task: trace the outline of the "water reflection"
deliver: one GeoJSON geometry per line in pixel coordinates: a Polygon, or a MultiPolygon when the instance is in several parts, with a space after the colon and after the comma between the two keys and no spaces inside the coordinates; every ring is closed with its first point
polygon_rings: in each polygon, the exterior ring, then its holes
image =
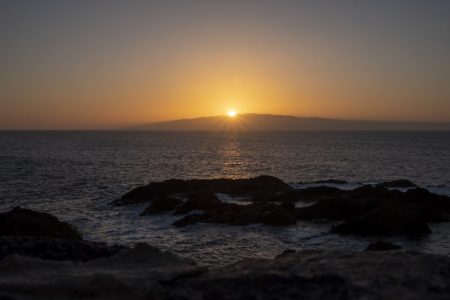
{"type": "Polygon", "coordinates": [[[246,167],[248,163],[244,157],[241,152],[240,146],[240,142],[237,133],[231,133],[224,136],[224,143],[220,155],[222,162],[221,174],[228,178],[240,178],[248,176],[246,171],[246,167]]]}

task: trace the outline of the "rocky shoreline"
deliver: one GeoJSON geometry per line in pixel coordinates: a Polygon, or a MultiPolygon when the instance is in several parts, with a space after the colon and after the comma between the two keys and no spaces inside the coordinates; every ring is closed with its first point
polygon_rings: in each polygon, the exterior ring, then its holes
{"type": "MultiPolygon", "coordinates": [[[[366,251],[316,250],[287,250],[272,259],[246,259],[224,267],[209,269],[193,261],[142,243],[131,247],[86,241],[77,228],[49,214],[18,207],[0,214],[0,299],[303,299],[448,299],[450,295],[450,257],[402,250],[399,246],[381,241],[368,245],[366,251]]],[[[297,220],[328,219],[337,222],[330,230],[331,234],[375,236],[379,237],[397,235],[419,239],[432,233],[427,224],[433,222],[448,222],[450,213],[450,197],[433,194],[407,181],[398,181],[346,190],[324,186],[300,189],[295,189],[275,177],[262,176],[250,179],[176,180],[157,182],[134,189],[112,204],[117,205],[148,203],[148,207],[140,214],[143,219],[149,215],[170,212],[180,217],[172,226],[195,226],[197,222],[217,223],[239,226],[257,223],[275,226],[295,226],[297,220]],[[233,202],[220,201],[218,194],[225,194],[233,198],[233,202]],[[298,202],[309,203],[299,207],[298,202]]]]}

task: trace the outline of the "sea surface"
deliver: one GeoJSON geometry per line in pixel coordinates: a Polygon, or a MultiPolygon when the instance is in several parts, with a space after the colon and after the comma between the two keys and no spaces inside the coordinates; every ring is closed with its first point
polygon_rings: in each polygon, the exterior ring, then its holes
{"type": "MultiPolygon", "coordinates": [[[[361,250],[377,238],[343,237],[328,233],[333,221],[300,222],[295,226],[281,228],[261,225],[235,226],[204,224],[175,229],[171,224],[176,218],[169,214],[142,217],[138,216],[146,205],[113,207],[109,203],[134,187],[150,182],[173,178],[241,178],[265,174],[275,176],[298,188],[309,186],[308,182],[327,179],[347,180],[348,184],[334,185],[343,188],[354,188],[363,184],[399,179],[408,179],[436,193],[450,195],[450,132],[273,132],[245,133],[165,132],[49,132],[0,132],[0,212],[18,205],[51,213],[77,226],[83,233],[86,239],[131,245],[142,241],[193,259],[210,266],[220,266],[248,257],[272,258],[286,249],[319,248],[335,248],[361,250]]],[[[398,238],[387,239],[413,250],[450,255],[450,224],[431,224],[433,235],[417,240],[398,238]]]]}

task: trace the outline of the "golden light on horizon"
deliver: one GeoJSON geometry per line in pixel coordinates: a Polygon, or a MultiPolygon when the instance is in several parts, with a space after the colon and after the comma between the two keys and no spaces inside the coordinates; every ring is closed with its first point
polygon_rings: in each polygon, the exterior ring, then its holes
{"type": "Polygon", "coordinates": [[[234,110],[229,110],[227,113],[228,117],[233,118],[237,116],[237,112],[234,110]]]}

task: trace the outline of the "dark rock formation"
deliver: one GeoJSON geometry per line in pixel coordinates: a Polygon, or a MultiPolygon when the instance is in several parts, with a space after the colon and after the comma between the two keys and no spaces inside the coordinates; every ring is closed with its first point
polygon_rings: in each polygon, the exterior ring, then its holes
{"type": "Polygon", "coordinates": [[[399,251],[381,251],[353,252],[309,250],[305,250],[281,256],[274,260],[255,259],[245,260],[235,264],[185,279],[169,283],[164,291],[163,299],[347,299],[447,299],[450,295],[450,259],[447,257],[399,251]]]}
{"type": "Polygon", "coordinates": [[[19,256],[10,256],[0,261],[0,297],[8,297],[12,299],[35,299],[39,300],[64,299],[68,300],[79,299],[125,299],[129,300],[158,299],[165,287],[164,282],[174,282],[178,279],[201,274],[205,269],[197,266],[194,262],[144,244],[137,244],[134,249],[123,251],[113,256],[93,260],[85,263],[59,262],[19,256]]]}
{"type": "Polygon", "coordinates": [[[134,249],[122,251],[110,257],[97,259],[84,263],[60,262],[17,256],[10,256],[0,261],[0,299],[33,299],[40,300],[63,299],[70,300],[93,299],[125,299],[129,300],[152,299],[261,299],[406,299],[448,299],[450,295],[450,257],[444,256],[432,255],[401,251],[372,251],[354,252],[330,250],[303,250],[295,252],[291,251],[274,259],[249,259],[224,267],[211,270],[198,266],[192,261],[144,244],[137,244],[134,249]]]}
{"type": "Polygon", "coordinates": [[[210,210],[206,213],[202,214],[194,214],[188,215],[172,224],[178,227],[192,225],[198,222],[215,223],[222,223],[232,225],[242,225],[257,224],[257,223],[276,226],[284,226],[296,224],[295,209],[293,206],[281,205],[266,203],[257,203],[243,206],[234,204],[228,204],[222,203],[220,207],[216,209],[210,210]]]}
{"type": "Polygon", "coordinates": [[[27,209],[23,209],[19,207],[15,207],[10,212],[0,213],[0,236],[28,236],[43,237],[72,240],[82,240],[81,234],[77,230],[76,228],[69,224],[61,221],[57,218],[47,213],[38,212],[27,209]]]}
{"type": "Polygon", "coordinates": [[[389,242],[381,241],[376,241],[376,242],[369,244],[365,250],[366,251],[381,251],[396,250],[401,249],[401,247],[397,245],[393,244],[389,242]]]}
{"type": "Polygon", "coordinates": [[[139,203],[151,201],[159,197],[164,197],[176,194],[183,194],[187,195],[195,193],[222,193],[235,196],[250,196],[274,194],[279,192],[291,190],[290,186],[279,179],[269,176],[260,176],[255,178],[243,179],[220,179],[202,180],[198,179],[184,180],[173,179],[160,182],[153,182],[145,186],[139,187],[134,189],[122,196],[122,198],[113,203],[117,205],[139,203]]]}
{"type": "Polygon", "coordinates": [[[379,187],[392,188],[417,188],[418,186],[412,182],[408,180],[400,179],[401,180],[396,180],[384,182],[376,185],[379,187]]]}
{"type": "Polygon", "coordinates": [[[103,257],[108,257],[120,251],[125,249],[125,247],[117,246],[109,246],[103,243],[99,243],[83,241],[66,240],[46,238],[30,237],[9,236],[5,237],[0,237],[0,260],[11,255],[17,255],[40,258],[42,259],[53,260],[87,261],[103,257]]]}
{"type": "Polygon", "coordinates": [[[331,232],[343,234],[368,235],[393,236],[394,235],[419,236],[425,235],[431,233],[430,229],[418,213],[413,211],[408,211],[401,207],[394,205],[390,205],[388,206],[382,206],[359,218],[334,226],[331,230],[331,232]]]}
{"type": "Polygon", "coordinates": [[[160,213],[175,210],[175,208],[183,203],[184,202],[180,199],[172,197],[161,197],[154,199],[150,204],[141,214],[142,216],[160,213]]]}

